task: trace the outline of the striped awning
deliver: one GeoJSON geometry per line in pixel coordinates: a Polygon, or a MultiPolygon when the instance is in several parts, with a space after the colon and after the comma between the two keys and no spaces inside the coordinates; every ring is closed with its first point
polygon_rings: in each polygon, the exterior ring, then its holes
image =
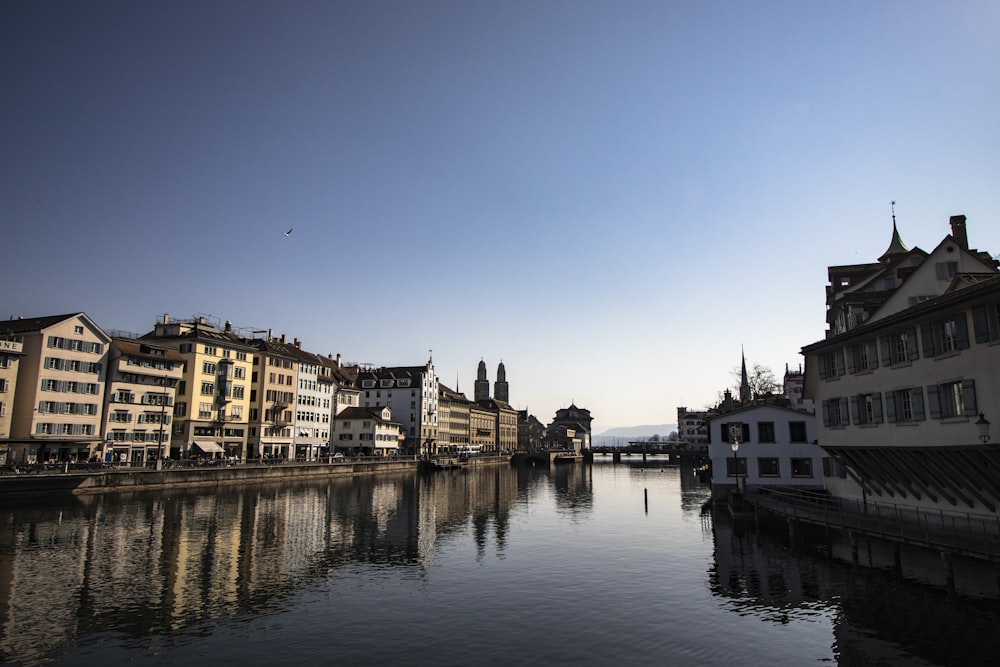
{"type": "Polygon", "coordinates": [[[200,449],[204,453],[208,453],[212,454],[217,453],[223,453],[224,449],[219,445],[213,442],[205,441],[194,441],[194,445],[200,449]]]}

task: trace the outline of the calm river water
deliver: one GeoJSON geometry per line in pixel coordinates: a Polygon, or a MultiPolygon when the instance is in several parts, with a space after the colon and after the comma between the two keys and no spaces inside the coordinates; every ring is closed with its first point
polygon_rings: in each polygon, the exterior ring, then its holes
{"type": "Polygon", "coordinates": [[[436,473],[374,476],[285,486],[224,487],[0,505],[0,660],[16,664],[407,665],[976,665],[1000,662],[1000,617],[996,600],[960,594],[814,554],[753,530],[732,530],[725,517],[701,513],[708,491],[689,470],[652,460],[644,466],[599,460],[592,465],[521,469],[502,466],[436,473]]]}

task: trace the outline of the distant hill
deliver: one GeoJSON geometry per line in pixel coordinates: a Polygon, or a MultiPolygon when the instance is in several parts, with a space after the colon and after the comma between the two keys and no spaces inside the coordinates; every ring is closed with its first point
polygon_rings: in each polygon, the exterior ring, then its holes
{"type": "Polygon", "coordinates": [[[658,425],[643,425],[627,427],[613,427],[591,437],[595,445],[605,444],[605,441],[626,440],[637,440],[646,439],[654,435],[659,435],[661,439],[665,439],[671,433],[677,430],[677,424],[662,424],[658,425]]]}

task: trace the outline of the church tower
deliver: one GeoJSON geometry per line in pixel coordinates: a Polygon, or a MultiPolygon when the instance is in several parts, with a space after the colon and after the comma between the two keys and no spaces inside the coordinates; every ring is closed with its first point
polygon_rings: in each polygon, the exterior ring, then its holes
{"type": "Polygon", "coordinates": [[[501,361],[498,366],[496,382],[494,384],[494,398],[499,401],[509,403],[509,391],[508,384],[506,380],[506,374],[503,362],[501,361]]]}
{"type": "Polygon", "coordinates": [[[474,401],[482,401],[489,400],[489,383],[487,377],[485,362],[482,359],[479,363],[477,373],[477,378],[474,384],[474,401]]]}

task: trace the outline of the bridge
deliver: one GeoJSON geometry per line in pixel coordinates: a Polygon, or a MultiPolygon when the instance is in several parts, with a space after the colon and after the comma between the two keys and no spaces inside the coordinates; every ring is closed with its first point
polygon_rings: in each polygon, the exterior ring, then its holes
{"type": "Polygon", "coordinates": [[[695,444],[680,442],[633,441],[624,447],[603,446],[594,447],[589,451],[594,455],[612,455],[616,461],[622,456],[629,456],[638,455],[644,457],[652,455],[662,456],[666,455],[673,459],[700,460],[708,457],[708,446],[703,444],[695,444]]]}

